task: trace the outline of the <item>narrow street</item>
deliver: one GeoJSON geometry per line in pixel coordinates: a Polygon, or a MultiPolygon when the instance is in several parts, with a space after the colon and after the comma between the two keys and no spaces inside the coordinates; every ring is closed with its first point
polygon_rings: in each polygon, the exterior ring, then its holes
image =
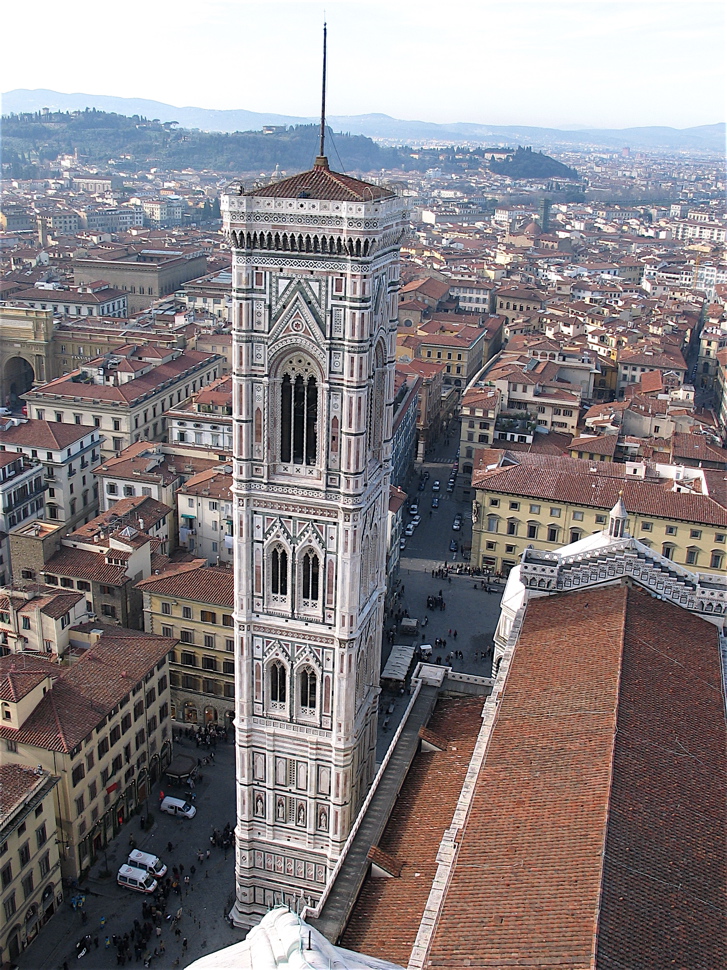
{"type": "MultiPolygon", "coordinates": [[[[458,437],[452,436],[449,444],[443,443],[422,466],[422,474],[430,473],[423,490],[419,490],[420,475],[413,472],[407,490],[407,510],[415,500],[421,520],[402,551],[396,588],[401,594],[396,601],[396,609],[401,609],[420,621],[420,634],[414,642],[432,644],[432,662],[440,656],[442,662],[456,671],[491,677],[492,656],[482,657],[491,645],[498,620],[502,584],[490,584],[494,592],[482,590],[482,579],[456,570],[469,564],[468,552],[471,541],[471,502],[455,499],[455,493],[446,491],[457,448],[458,437]],[[427,608],[428,598],[441,595],[446,609],[427,608]],[[445,564],[451,568],[447,579],[435,575],[445,564]],[[461,530],[455,530],[453,526],[457,512],[462,516],[461,530]],[[461,652],[462,656],[446,658],[454,651],[461,652]],[[432,508],[432,500],[439,497],[438,508],[432,508]],[[454,540],[458,550],[449,549],[454,540]],[[446,643],[437,647],[437,639],[446,643]]],[[[408,696],[384,689],[381,696],[377,760],[381,760],[409,700],[408,696]],[[392,705],[394,709],[384,729],[384,721],[392,705]]],[[[389,619],[386,623],[382,651],[382,667],[392,648],[386,633],[396,625],[389,619]]],[[[412,521],[412,515],[404,511],[404,525],[412,521]]],[[[394,642],[412,642],[407,638],[399,638],[395,631],[394,642]]]]}

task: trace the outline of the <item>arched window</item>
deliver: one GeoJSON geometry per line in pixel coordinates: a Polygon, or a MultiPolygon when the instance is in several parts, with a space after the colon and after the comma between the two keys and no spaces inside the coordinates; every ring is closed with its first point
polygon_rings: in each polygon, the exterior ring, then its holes
{"type": "Polygon", "coordinates": [[[300,706],[303,712],[311,713],[315,710],[317,702],[317,676],[314,670],[310,666],[305,666],[300,673],[299,678],[299,690],[300,706]]]}
{"type": "Polygon", "coordinates": [[[273,550],[271,556],[271,592],[277,596],[287,596],[288,592],[288,555],[286,550],[281,547],[277,546],[273,550]]]}
{"type": "Polygon", "coordinates": [[[281,425],[280,460],[284,463],[315,465],[317,456],[318,387],[315,376],[305,376],[287,371],[283,375],[281,391],[281,425]]]}
{"type": "Polygon", "coordinates": [[[317,602],[319,598],[319,585],[320,569],[318,556],[313,552],[306,552],[303,557],[302,584],[302,595],[304,600],[317,602]]]}
{"type": "Polygon", "coordinates": [[[279,709],[284,707],[287,697],[287,672],[285,667],[281,661],[277,660],[271,664],[269,671],[269,694],[271,706],[279,709]]]}

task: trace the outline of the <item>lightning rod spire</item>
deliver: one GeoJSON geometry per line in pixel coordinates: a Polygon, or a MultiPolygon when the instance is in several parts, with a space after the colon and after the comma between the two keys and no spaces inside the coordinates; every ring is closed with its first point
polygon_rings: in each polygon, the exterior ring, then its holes
{"type": "Polygon", "coordinates": [[[326,99],[326,70],[327,48],[327,25],[324,20],[323,35],[323,59],[322,82],[321,118],[320,129],[320,136],[319,155],[315,162],[316,167],[321,167],[328,168],[328,163],[325,154],[325,121],[326,99]]]}

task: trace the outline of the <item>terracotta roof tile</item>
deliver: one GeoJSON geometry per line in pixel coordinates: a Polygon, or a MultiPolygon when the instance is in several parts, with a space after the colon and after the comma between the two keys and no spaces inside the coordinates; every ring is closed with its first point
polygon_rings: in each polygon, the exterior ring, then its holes
{"type": "Polygon", "coordinates": [[[341,941],[343,946],[406,966],[437,867],[437,856],[442,836],[450,824],[481,723],[483,700],[479,698],[440,699],[429,723],[429,729],[436,735],[446,739],[445,751],[419,752],[398,797],[395,809],[377,848],[401,867],[399,876],[394,878],[367,878],[341,941]]]}
{"type": "Polygon", "coordinates": [[[136,584],[137,588],[159,595],[172,596],[207,604],[214,604],[232,609],[234,605],[234,572],[230,569],[200,565],[198,561],[187,568],[187,564],[182,568],[143,580],[136,584]]]}
{"type": "Polygon", "coordinates": [[[679,967],[707,970],[723,965],[727,925],[727,839],[723,810],[727,793],[727,750],[717,631],[712,625],[642,591],[625,585],[531,600],[512,659],[425,968],[557,967],[561,970],[679,967]]]}
{"type": "Polygon", "coordinates": [[[39,775],[34,768],[16,764],[2,764],[0,768],[0,820],[4,822],[13,809],[36,788],[44,785],[48,777],[45,773],[39,775]]]}
{"type": "Polygon", "coordinates": [[[282,180],[276,183],[244,193],[248,196],[294,199],[301,198],[350,202],[369,202],[394,198],[394,193],[389,190],[349,176],[332,171],[325,165],[316,165],[313,169],[282,180]]]}
{"type": "Polygon", "coordinates": [[[33,657],[13,654],[0,658],[0,684],[5,690],[5,682],[27,667],[55,679],[53,685],[18,730],[0,725],[0,738],[57,751],[70,751],[85,737],[176,644],[176,640],[114,626],[105,627],[97,622],[93,626],[104,631],[101,639],[68,668],[33,657]]]}
{"type": "Polygon", "coordinates": [[[621,490],[626,505],[630,512],[695,522],[707,525],[727,526],[727,509],[718,495],[695,494],[688,492],[671,490],[674,482],[662,478],[658,481],[628,478],[626,466],[616,463],[529,454],[512,455],[517,458],[517,463],[489,470],[474,470],[472,487],[522,496],[609,510],[613,507],[621,490]]]}

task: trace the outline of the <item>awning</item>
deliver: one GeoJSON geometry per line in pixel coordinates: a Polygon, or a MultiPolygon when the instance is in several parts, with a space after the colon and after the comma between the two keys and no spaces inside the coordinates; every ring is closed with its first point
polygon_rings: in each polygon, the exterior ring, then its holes
{"type": "Polygon", "coordinates": [[[106,788],[106,793],[110,795],[112,793],[119,788],[119,784],[120,783],[116,782],[110,786],[106,788]]]}

